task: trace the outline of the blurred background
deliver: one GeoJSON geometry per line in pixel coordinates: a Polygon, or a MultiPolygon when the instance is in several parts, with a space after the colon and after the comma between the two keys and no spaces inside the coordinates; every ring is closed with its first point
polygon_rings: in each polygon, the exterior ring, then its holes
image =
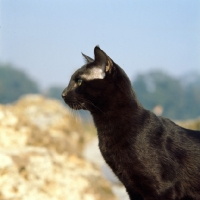
{"type": "Polygon", "coordinates": [[[92,57],[94,45],[98,45],[117,63],[125,70],[132,82],[139,99],[146,108],[151,110],[158,106],[162,106],[162,115],[175,119],[181,119],[196,118],[200,113],[200,2],[196,0],[190,1],[186,0],[152,1],[145,0],[125,1],[92,1],[88,0],[84,1],[44,0],[40,1],[12,0],[1,0],[0,31],[0,61],[1,65],[0,70],[0,103],[8,103],[14,101],[23,93],[42,93],[51,97],[59,98],[63,89],[68,83],[72,73],[83,64],[82,52],[92,57]]]}
{"type": "MultiPolygon", "coordinates": [[[[125,199],[128,195],[119,193],[118,182],[104,165],[98,151],[94,128],[91,122],[87,123],[80,120],[88,119],[89,113],[80,112],[81,119],[74,117],[62,102],[61,93],[68,83],[73,72],[84,64],[81,52],[93,58],[93,48],[98,45],[118,64],[125,70],[131,81],[138,98],[145,108],[151,110],[157,114],[175,120],[185,127],[199,129],[200,103],[200,0],[170,0],[166,1],[152,0],[129,0],[125,1],[119,0],[114,1],[98,0],[94,1],[88,0],[83,1],[55,0],[0,0],[0,122],[0,136],[2,140],[0,147],[24,148],[24,155],[37,151],[41,156],[41,170],[35,175],[35,168],[29,171],[24,164],[26,159],[18,150],[18,161],[14,160],[12,152],[0,151],[0,156],[4,161],[5,165],[0,166],[0,172],[11,166],[18,170],[15,175],[21,180],[21,185],[8,179],[0,179],[8,182],[0,182],[5,188],[0,188],[0,198],[27,199],[66,199],[84,200],[113,199],[125,199]],[[94,163],[89,168],[91,172],[90,178],[80,180],[81,190],[72,188],[66,191],[76,191],[66,198],[55,195],[64,192],[71,182],[66,182],[64,188],[53,194],[51,192],[51,187],[62,183],[53,181],[58,179],[47,180],[50,173],[54,173],[57,169],[53,163],[57,162],[63,165],[62,159],[74,164],[75,168],[80,167],[81,171],[76,173],[80,179],[86,176],[80,173],[88,167],[84,162],[94,163]],[[104,182],[92,191],[87,188],[87,184],[92,188],[96,182],[95,175],[95,169],[94,165],[99,167],[106,178],[116,185],[110,190],[110,183],[104,182]],[[33,181],[31,181],[30,188],[26,181],[30,181],[33,173],[35,177],[39,176],[44,184],[37,187],[37,192],[30,190],[33,181]],[[54,152],[56,160],[48,155],[43,151],[54,152]],[[44,172],[43,168],[50,170],[47,176],[41,177],[44,172]],[[53,165],[43,166],[42,162],[46,163],[44,158],[53,165]],[[65,155],[59,161],[61,155],[65,155]],[[35,193],[39,194],[36,198],[35,193]]],[[[12,169],[7,175],[14,177],[12,169]]],[[[74,174],[69,181],[77,180],[74,174]]],[[[68,166],[63,166],[65,172],[68,166]]],[[[101,175],[96,175],[97,181],[101,175]]],[[[70,170],[69,174],[73,174],[70,170]]]]}
{"type": "Polygon", "coordinates": [[[34,1],[18,0],[1,0],[0,7],[0,84],[0,103],[9,103],[15,100],[23,93],[41,93],[53,97],[60,98],[60,94],[69,81],[71,74],[84,63],[81,52],[93,57],[93,47],[98,44],[109,56],[125,70],[132,82],[139,99],[146,108],[151,110],[158,106],[162,106],[162,114],[173,119],[185,119],[197,117],[200,113],[200,9],[200,1],[194,0],[160,1],[156,0],[150,1],[146,0],[124,1],[72,1],[61,0],[57,1],[51,0],[34,1]],[[22,84],[25,80],[26,84],[22,84]]]}

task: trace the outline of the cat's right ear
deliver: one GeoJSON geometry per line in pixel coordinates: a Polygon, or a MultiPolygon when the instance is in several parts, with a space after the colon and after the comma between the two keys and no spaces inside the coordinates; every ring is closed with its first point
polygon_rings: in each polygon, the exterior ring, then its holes
{"type": "Polygon", "coordinates": [[[110,73],[111,73],[112,67],[113,67],[113,63],[109,56],[107,56],[107,54],[98,47],[100,46],[96,46],[94,49],[95,61],[99,64],[104,68],[105,72],[110,73]]]}
{"type": "Polygon", "coordinates": [[[86,56],[86,55],[82,53],[83,56],[87,64],[88,63],[95,61],[94,60],[88,56],[86,56]]]}

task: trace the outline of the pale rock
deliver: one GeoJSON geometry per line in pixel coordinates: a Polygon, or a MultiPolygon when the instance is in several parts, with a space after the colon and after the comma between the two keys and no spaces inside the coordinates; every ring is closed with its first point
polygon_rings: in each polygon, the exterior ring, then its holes
{"type": "Polygon", "coordinates": [[[109,183],[103,177],[99,169],[80,157],[82,149],[91,136],[85,130],[82,122],[73,118],[68,110],[58,101],[47,99],[38,95],[24,96],[19,101],[12,105],[0,105],[0,199],[27,200],[105,200],[117,200],[113,194],[109,183]]]}
{"type": "Polygon", "coordinates": [[[116,199],[112,196],[112,192],[109,189],[109,184],[101,177],[101,173],[90,164],[81,159],[76,156],[59,155],[55,152],[51,152],[44,148],[34,147],[26,147],[16,150],[4,151],[0,150],[0,158],[7,162],[3,165],[1,165],[0,192],[1,196],[6,199],[18,198],[22,200],[36,199],[46,199],[51,200],[55,199],[66,200],[98,200],[106,198],[107,199],[116,199]]]}

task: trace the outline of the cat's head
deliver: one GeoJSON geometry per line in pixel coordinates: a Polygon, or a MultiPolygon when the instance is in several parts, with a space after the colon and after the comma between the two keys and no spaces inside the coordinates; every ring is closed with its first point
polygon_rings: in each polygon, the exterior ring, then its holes
{"type": "Polygon", "coordinates": [[[71,77],[71,79],[67,87],[63,90],[62,96],[66,104],[67,104],[72,108],[77,110],[79,109],[83,109],[91,111],[95,109],[98,109],[110,101],[112,100],[108,99],[115,96],[116,85],[115,85],[117,77],[116,76],[118,67],[107,54],[103,51],[97,46],[94,49],[94,59],[91,58],[83,54],[83,55],[87,63],[77,70],[71,77]]]}

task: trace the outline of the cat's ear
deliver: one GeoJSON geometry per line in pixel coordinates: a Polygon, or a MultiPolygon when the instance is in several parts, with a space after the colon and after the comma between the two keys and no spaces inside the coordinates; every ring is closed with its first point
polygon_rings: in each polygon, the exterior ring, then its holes
{"type": "Polygon", "coordinates": [[[87,64],[88,63],[95,61],[94,60],[88,56],[86,56],[86,55],[82,53],[83,56],[87,64]]]}
{"type": "Polygon", "coordinates": [[[94,48],[95,62],[96,62],[102,66],[104,68],[105,72],[107,72],[111,73],[112,67],[113,67],[113,63],[111,59],[109,57],[105,52],[101,50],[99,46],[97,46],[94,48]]]}

